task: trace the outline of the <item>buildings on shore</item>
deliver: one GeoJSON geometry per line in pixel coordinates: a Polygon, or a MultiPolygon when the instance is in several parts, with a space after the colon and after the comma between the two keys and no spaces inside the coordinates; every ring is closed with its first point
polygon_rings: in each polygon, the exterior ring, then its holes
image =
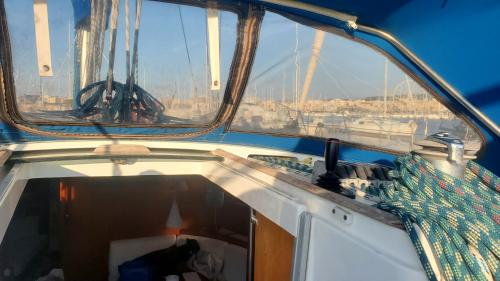
{"type": "MultiPolygon", "coordinates": [[[[401,97],[385,101],[379,97],[373,98],[349,99],[309,100],[304,103],[300,109],[294,101],[263,99],[253,96],[249,96],[244,99],[240,107],[239,112],[250,111],[245,114],[248,118],[259,115],[263,119],[268,119],[277,114],[283,114],[295,118],[298,111],[303,115],[310,115],[316,117],[322,117],[335,116],[347,118],[352,117],[384,117],[392,119],[422,118],[429,119],[451,119],[456,118],[452,112],[433,99],[410,99],[401,97]]],[[[201,96],[194,98],[187,98],[163,97],[158,99],[165,107],[165,115],[192,120],[201,119],[206,120],[207,116],[215,115],[220,106],[221,97],[214,97],[201,96]]],[[[26,94],[18,96],[17,101],[20,112],[26,112],[30,113],[71,110],[73,101],[71,98],[46,95],[42,96],[37,94],[26,94]]]]}
{"type": "MultiPolygon", "coordinates": [[[[445,130],[471,143],[480,145],[480,141],[475,132],[465,123],[445,107],[432,98],[411,99],[402,97],[385,100],[378,98],[315,100],[307,100],[300,109],[295,101],[264,99],[253,96],[247,96],[240,105],[232,124],[233,129],[239,130],[314,136],[319,137],[336,137],[344,140],[365,143],[405,151],[413,145],[414,140],[423,138],[428,134],[445,130]]],[[[183,119],[193,124],[206,124],[215,118],[221,104],[220,97],[198,96],[200,97],[183,99],[171,97],[158,98],[165,107],[165,115],[183,119]]],[[[75,119],[64,112],[72,109],[73,99],[63,97],[32,95],[20,95],[17,100],[20,112],[33,120],[39,118],[44,120],[63,121],[67,118],[75,119]]]]}

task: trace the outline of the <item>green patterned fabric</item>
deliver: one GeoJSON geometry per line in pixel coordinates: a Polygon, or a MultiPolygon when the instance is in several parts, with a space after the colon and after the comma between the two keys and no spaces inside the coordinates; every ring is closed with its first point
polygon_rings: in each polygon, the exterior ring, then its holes
{"type": "Polygon", "coordinates": [[[492,280],[500,280],[499,258],[500,254],[500,208],[499,203],[500,181],[498,177],[473,161],[469,161],[466,170],[464,179],[455,178],[434,168],[431,164],[416,154],[410,153],[396,159],[396,169],[390,172],[394,179],[393,183],[383,188],[379,194],[381,200],[377,207],[399,216],[413,243],[429,279],[433,281],[438,279],[431,266],[418,234],[417,226],[428,240],[445,280],[492,280]]]}

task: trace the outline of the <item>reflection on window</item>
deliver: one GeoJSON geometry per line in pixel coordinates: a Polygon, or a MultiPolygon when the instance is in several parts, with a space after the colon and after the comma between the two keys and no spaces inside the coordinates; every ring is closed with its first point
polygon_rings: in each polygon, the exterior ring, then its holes
{"type": "Polygon", "coordinates": [[[205,124],[213,120],[221,104],[236,41],[237,15],[228,12],[154,1],[143,1],[139,28],[137,60],[134,64],[134,34],[136,11],[136,0],[130,0],[129,9],[129,63],[127,67],[126,45],[125,0],[119,1],[113,73],[113,90],[109,96],[107,83],[110,58],[110,43],[113,9],[110,1],[75,0],[71,1],[48,1],[47,7],[48,15],[40,21],[48,21],[48,34],[38,31],[34,20],[36,12],[33,0],[9,0],[5,3],[12,47],[17,106],[23,117],[28,120],[47,121],[131,123],[146,124],[205,124]],[[40,75],[39,57],[51,55],[51,66],[52,76],[40,75]],[[36,34],[50,41],[49,49],[45,51],[38,47],[36,34]],[[218,31],[218,36],[211,37],[208,33],[218,31]],[[212,53],[221,55],[219,59],[211,58],[212,53]],[[130,87],[132,78],[135,84],[130,87]]]}
{"type": "Polygon", "coordinates": [[[447,131],[480,148],[480,138],[470,127],[432,97],[428,92],[382,55],[366,46],[348,39],[295,23],[283,17],[268,12],[263,23],[256,57],[244,97],[231,127],[238,130],[338,138],[345,141],[401,151],[409,151],[414,141],[439,131],[447,131]]]}

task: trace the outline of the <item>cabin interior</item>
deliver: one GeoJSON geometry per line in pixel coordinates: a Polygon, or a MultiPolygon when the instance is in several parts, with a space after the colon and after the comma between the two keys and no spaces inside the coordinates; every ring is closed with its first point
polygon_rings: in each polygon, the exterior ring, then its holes
{"type": "MultiPolygon", "coordinates": [[[[86,178],[82,177],[33,179],[28,181],[0,247],[0,264],[1,280],[37,280],[55,270],[63,272],[65,280],[121,280],[118,268],[121,264],[154,251],[180,246],[189,238],[197,240],[201,251],[208,252],[213,259],[223,259],[223,268],[217,269],[217,262],[211,263],[215,269],[204,275],[198,272],[199,280],[223,280],[234,281],[253,280],[253,262],[262,262],[269,265],[272,271],[266,274],[290,274],[293,237],[278,226],[256,213],[260,222],[258,234],[251,225],[252,209],[247,205],[204,177],[197,175],[108,177],[86,178]],[[258,249],[250,249],[255,235],[269,238],[258,249]],[[261,255],[261,261],[252,260],[253,251],[265,251],[267,255],[261,255]],[[272,258],[273,253],[279,255],[280,259],[272,258]],[[222,274],[215,278],[209,274],[222,274]]],[[[193,271],[191,266],[184,264],[175,269],[183,281],[182,273],[193,271]]]]}

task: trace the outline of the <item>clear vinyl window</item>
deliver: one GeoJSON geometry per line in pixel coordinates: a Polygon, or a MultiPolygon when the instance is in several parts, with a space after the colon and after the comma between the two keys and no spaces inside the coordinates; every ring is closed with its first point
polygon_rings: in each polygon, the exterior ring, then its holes
{"type": "Polygon", "coordinates": [[[5,5],[11,41],[17,106],[23,118],[30,121],[85,123],[152,124],[166,125],[179,124],[206,124],[213,120],[220,107],[236,43],[237,14],[225,11],[154,1],[140,1],[142,9],[136,9],[136,0],[120,0],[117,11],[115,51],[110,53],[113,25],[114,1],[96,0],[49,1],[43,0],[6,0],[5,5]],[[128,2],[129,24],[125,22],[126,2],[128,2]],[[127,56],[126,28],[130,31],[127,56]],[[137,56],[134,56],[134,41],[137,35],[137,56]],[[141,22],[135,32],[137,16],[141,22]],[[110,73],[110,59],[115,61],[110,73]]]}
{"type": "Polygon", "coordinates": [[[334,34],[328,33],[296,23],[284,17],[271,13],[266,13],[260,34],[259,44],[251,75],[242,101],[231,127],[236,130],[322,137],[335,137],[345,141],[381,148],[402,151],[409,151],[414,141],[436,132],[447,131],[465,140],[467,144],[479,149],[481,142],[480,138],[472,128],[435,99],[431,94],[380,53],[362,44],[334,34]]]}

